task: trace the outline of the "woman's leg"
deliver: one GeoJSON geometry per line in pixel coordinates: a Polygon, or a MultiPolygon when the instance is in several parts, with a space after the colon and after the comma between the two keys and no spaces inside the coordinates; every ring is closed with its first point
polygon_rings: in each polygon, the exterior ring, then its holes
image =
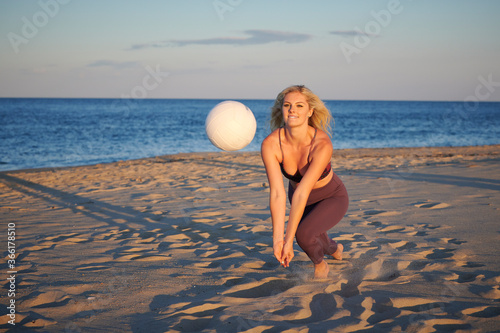
{"type": "Polygon", "coordinates": [[[321,263],[325,254],[333,255],[337,249],[337,243],[330,239],[326,232],[338,223],[344,216],[347,211],[349,201],[347,193],[344,186],[343,190],[337,192],[335,196],[329,197],[315,204],[308,206],[305,211],[296,233],[296,240],[299,245],[313,262],[316,265],[321,263]]]}

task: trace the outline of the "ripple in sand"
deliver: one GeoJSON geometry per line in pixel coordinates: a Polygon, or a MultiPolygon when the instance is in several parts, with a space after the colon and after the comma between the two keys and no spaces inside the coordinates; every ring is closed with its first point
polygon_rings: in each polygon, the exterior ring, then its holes
{"type": "Polygon", "coordinates": [[[364,212],[364,215],[373,216],[392,216],[399,215],[402,213],[400,212],[394,211],[376,210],[368,210],[364,212]]]}
{"type": "Polygon", "coordinates": [[[476,308],[472,308],[462,311],[463,313],[468,315],[472,317],[483,318],[491,318],[500,316],[500,307],[490,306],[482,306],[484,307],[476,308]]]}
{"type": "Polygon", "coordinates": [[[446,203],[442,203],[424,202],[418,202],[420,203],[416,203],[413,205],[419,208],[432,209],[441,209],[449,207],[450,205],[446,203]]]}
{"type": "Polygon", "coordinates": [[[77,267],[76,270],[80,272],[93,272],[107,270],[111,268],[112,267],[101,265],[84,265],[86,266],[77,267]]]}
{"type": "Polygon", "coordinates": [[[68,303],[70,296],[64,292],[59,290],[54,290],[56,291],[51,291],[42,293],[37,296],[29,301],[25,302],[25,306],[36,308],[40,308],[55,307],[62,306],[68,303]]]}
{"type": "Polygon", "coordinates": [[[215,217],[224,215],[225,214],[219,211],[214,211],[212,212],[203,212],[195,213],[190,216],[193,218],[200,218],[215,217]]]}
{"type": "Polygon", "coordinates": [[[387,234],[390,233],[401,232],[406,230],[406,228],[401,226],[393,225],[392,226],[388,226],[384,228],[379,230],[379,232],[387,234]]]}
{"type": "Polygon", "coordinates": [[[293,280],[276,279],[272,279],[265,282],[255,282],[246,284],[247,289],[243,289],[236,291],[227,293],[226,296],[240,298],[258,298],[272,296],[283,292],[295,286],[296,284],[293,280]]]}
{"type": "Polygon", "coordinates": [[[212,187],[202,187],[197,189],[193,192],[207,192],[218,191],[219,189],[212,187]]]}
{"type": "Polygon", "coordinates": [[[469,290],[475,294],[485,298],[497,300],[500,299],[500,287],[498,286],[493,287],[489,286],[474,285],[470,285],[469,290]]]}
{"type": "Polygon", "coordinates": [[[427,254],[426,257],[428,259],[443,259],[453,257],[454,254],[452,253],[457,249],[434,249],[432,253],[427,254]]]}

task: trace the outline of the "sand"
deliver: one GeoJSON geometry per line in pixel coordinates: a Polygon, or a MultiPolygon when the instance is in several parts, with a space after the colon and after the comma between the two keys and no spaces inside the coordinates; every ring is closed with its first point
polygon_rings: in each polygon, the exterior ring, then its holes
{"type": "Polygon", "coordinates": [[[343,180],[350,194],[350,205],[347,215],[329,234],[345,247],[343,261],[327,259],[330,269],[328,280],[312,280],[313,267],[305,254],[295,244],[296,256],[288,269],[281,267],[272,255],[271,221],[268,206],[269,187],[259,153],[212,153],[184,154],[90,166],[0,172],[0,212],[3,259],[0,269],[5,283],[1,290],[0,331],[61,332],[370,332],[491,332],[500,328],[500,146],[477,147],[336,150],[333,159],[334,170],[343,180]],[[7,231],[9,223],[15,223],[15,269],[7,267],[7,231]],[[9,281],[5,280],[10,270],[15,270],[15,297],[8,297],[9,281]],[[16,308],[15,326],[10,325],[7,306],[13,298],[16,308]]]}

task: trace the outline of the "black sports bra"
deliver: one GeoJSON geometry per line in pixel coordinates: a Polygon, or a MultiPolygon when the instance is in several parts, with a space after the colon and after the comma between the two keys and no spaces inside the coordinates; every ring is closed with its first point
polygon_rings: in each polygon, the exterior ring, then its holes
{"type": "MultiPolygon", "coordinates": [[[[280,164],[281,171],[284,176],[288,179],[297,183],[298,183],[302,180],[303,176],[300,173],[298,169],[294,175],[292,175],[288,174],[284,169],[283,163],[284,161],[284,156],[281,143],[281,127],[278,134],[279,136],[279,141],[280,147],[282,154],[282,162],[278,164],[280,164]]],[[[332,162],[328,163],[326,167],[318,180],[324,179],[330,172],[331,168],[331,163],[332,162]]],[[[313,143],[315,139],[317,131],[317,129],[315,129],[315,131],[310,147],[307,159],[308,163],[310,163],[309,161],[309,157],[313,143]]]]}

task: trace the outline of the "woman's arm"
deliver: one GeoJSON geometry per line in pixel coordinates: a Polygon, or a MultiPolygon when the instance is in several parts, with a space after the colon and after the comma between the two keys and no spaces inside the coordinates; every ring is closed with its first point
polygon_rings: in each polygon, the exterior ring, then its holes
{"type": "Polygon", "coordinates": [[[286,207],[286,193],[284,187],[282,175],[276,155],[276,149],[279,149],[270,134],[263,142],[261,148],[261,156],[265,167],[270,189],[270,196],[269,200],[271,215],[273,230],[273,247],[275,257],[281,262],[283,245],[286,207]]]}
{"type": "Polygon", "coordinates": [[[310,193],[320,177],[326,166],[331,160],[333,149],[330,139],[323,139],[317,143],[316,147],[312,151],[310,164],[305,174],[295,190],[291,203],[290,213],[285,236],[284,250],[283,259],[286,268],[293,257],[293,240],[306,205],[310,193]]]}

